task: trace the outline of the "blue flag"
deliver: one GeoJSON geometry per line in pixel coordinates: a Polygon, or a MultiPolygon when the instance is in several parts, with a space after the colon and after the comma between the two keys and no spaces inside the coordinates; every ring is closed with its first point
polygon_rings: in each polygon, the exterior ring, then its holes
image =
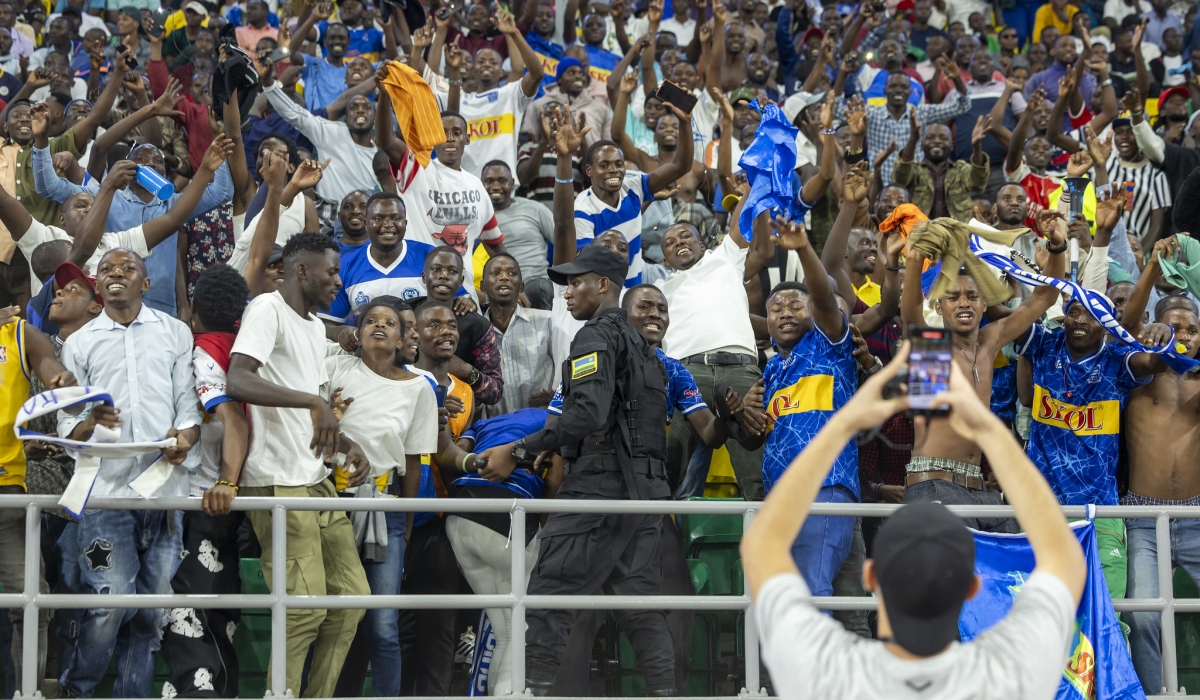
{"type": "Polygon", "coordinates": [[[491,624],[486,612],[481,610],[474,650],[472,656],[470,671],[470,682],[467,695],[471,697],[482,697],[487,696],[491,662],[497,641],[491,624]]]}
{"type": "MultiPolygon", "coordinates": [[[[1091,521],[1081,521],[1071,525],[1085,552],[1088,569],[1088,578],[1077,613],[1070,653],[1057,694],[1057,700],[1120,700],[1145,698],[1114,610],[1099,560],[1094,525],[1091,521]]],[[[1008,613],[1034,566],[1035,558],[1025,535],[999,535],[973,531],[976,547],[976,573],[982,581],[981,592],[965,604],[958,623],[963,642],[969,641],[996,623],[1008,613]]]]}
{"type": "MultiPolygon", "coordinates": [[[[745,173],[751,188],[739,219],[740,232],[744,239],[751,240],[753,235],[752,222],[762,211],[770,211],[773,215],[786,213],[789,218],[795,218],[798,214],[792,180],[797,158],[795,139],[799,130],[789,123],[779,108],[773,104],[768,104],[762,111],[762,118],[756,130],[753,142],[740,158],[739,165],[745,173]]],[[[732,135],[722,134],[722,138],[732,138],[732,135]]]]}

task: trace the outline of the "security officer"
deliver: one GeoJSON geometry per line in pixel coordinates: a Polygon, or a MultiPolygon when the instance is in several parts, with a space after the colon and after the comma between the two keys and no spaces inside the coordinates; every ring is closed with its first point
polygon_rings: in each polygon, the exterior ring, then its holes
{"type": "MultiPolygon", "coordinates": [[[[625,258],[600,245],[585,246],[573,262],[549,268],[550,280],[567,286],[565,299],[574,319],[589,319],[576,335],[563,371],[564,411],[558,420],[520,441],[484,451],[480,474],[492,480],[504,480],[520,461],[531,461],[541,452],[559,450],[568,463],[565,480],[556,496],[561,499],[667,499],[671,496],[665,472],[666,372],[652,349],[628,322],[619,301],[628,266],[625,258]]],[[[531,595],[592,595],[602,592],[619,595],[656,595],[662,583],[660,515],[551,514],[542,532],[539,557],[528,588],[531,595]]],[[[672,642],[663,610],[613,611],[633,645],[650,696],[676,696],[672,642]]],[[[579,614],[577,610],[531,610],[527,616],[527,686],[536,695],[549,695],[571,628],[579,614]]]]}

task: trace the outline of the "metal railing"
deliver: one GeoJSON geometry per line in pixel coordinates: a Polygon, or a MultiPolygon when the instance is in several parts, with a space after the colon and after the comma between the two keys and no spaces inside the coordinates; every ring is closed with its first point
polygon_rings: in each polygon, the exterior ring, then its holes
{"type": "MultiPolygon", "coordinates": [[[[528,609],[647,609],[746,612],[744,628],[745,685],[740,696],[761,695],[758,634],[748,595],[692,596],[617,596],[527,595],[525,547],[511,545],[512,593],[507,595],[394,595],[298,596],[286,594],[286,566],[272,567],[270,594],[199,595],[179,594],[44,594],[39,592],[41,511],[57,508],[57,496],[0,495],[0,509],[25,509],[25,572],[23,593],[0,593],[0,609],[23,609],[22,665],[17,697],[41,697],[37,689],[38,614],[40,609],[219,608],[270,608],[271,619],[270,686],[265,695],[271,699],[299,693],[286,687],[286,614],[289,609],[472,609],[507,606],[512,612],[510,651],[513,688],[525,688],[525,616],[528,609]]],[[[748,528],[762,502],[722,501],[629,501],[490,499],[437,499],[435,511],[446,513],[510,512],[512,542],[525,542],[525,516],[532,513],[655,514],[742,515],[744,528],[748,528]]],[[[1159,598],[1114,600],[1117,612],[1160,612],[1162,619],[1163,697],[1179,695],[1174,613],[1200,613],[1200,599],[1174,599],[1171,581],[1170,518],[1200,518],[1200,507],[1102,506],[1094,508],[1095,518],[1155,518],[1159,598]]],[[[429,499],[338,499],[335,505],[324,499],[239,497],[233,501],[233,510],[272,512],[272,557],[286,560],[286,511],[345,511],[430,512],[429,499]]],[[[88,509],[201,511],[199,498],[92,498],[88,509]]],[[[815,504],[811,507],[811,515],[880,517],[892,514],[901,506],[888,504],[815,504]]],[[[830,597],[813,597],[813,605],[824,610],[875,610],[875,597],[830,597]]],[[[955,514],[971,517],[1014,517],[1011,506],[948,506],[955,514]]],[[[1087,518],[1086,506],[1063,506],[1065,517],[1087,518]]]]}

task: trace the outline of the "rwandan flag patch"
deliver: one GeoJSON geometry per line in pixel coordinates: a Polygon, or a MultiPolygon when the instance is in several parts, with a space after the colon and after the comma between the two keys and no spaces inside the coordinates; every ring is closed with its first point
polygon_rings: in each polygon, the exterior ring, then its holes
{"type": "Polygon", "coordinates": [[[598,355],[596,351],[582,357],[572,360],[572,370],[571,379],[576,380],[593,374],[598,371],[598,355]]]}

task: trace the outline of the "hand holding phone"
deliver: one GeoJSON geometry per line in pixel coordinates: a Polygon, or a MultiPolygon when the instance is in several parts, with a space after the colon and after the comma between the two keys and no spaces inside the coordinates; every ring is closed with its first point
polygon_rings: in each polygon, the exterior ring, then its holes
{"type": "Polygon", "coordinates": [[[912,346],[908,360],[907,385],[910,404],[909,415],[948,416],[948,408],[932,408],[934,395],[949,391],[953,347],[949,329],[920,326],[910,326],[909,336],[912,346]]]}
{"type": "Polygon", "coordinates": [[[698,100],[696,96],[685,90],[681,87],[670,81],[665,81],[659,85],[656,95],[661,101],[670,103],[686,114],[690,115],[698,100]]]}

